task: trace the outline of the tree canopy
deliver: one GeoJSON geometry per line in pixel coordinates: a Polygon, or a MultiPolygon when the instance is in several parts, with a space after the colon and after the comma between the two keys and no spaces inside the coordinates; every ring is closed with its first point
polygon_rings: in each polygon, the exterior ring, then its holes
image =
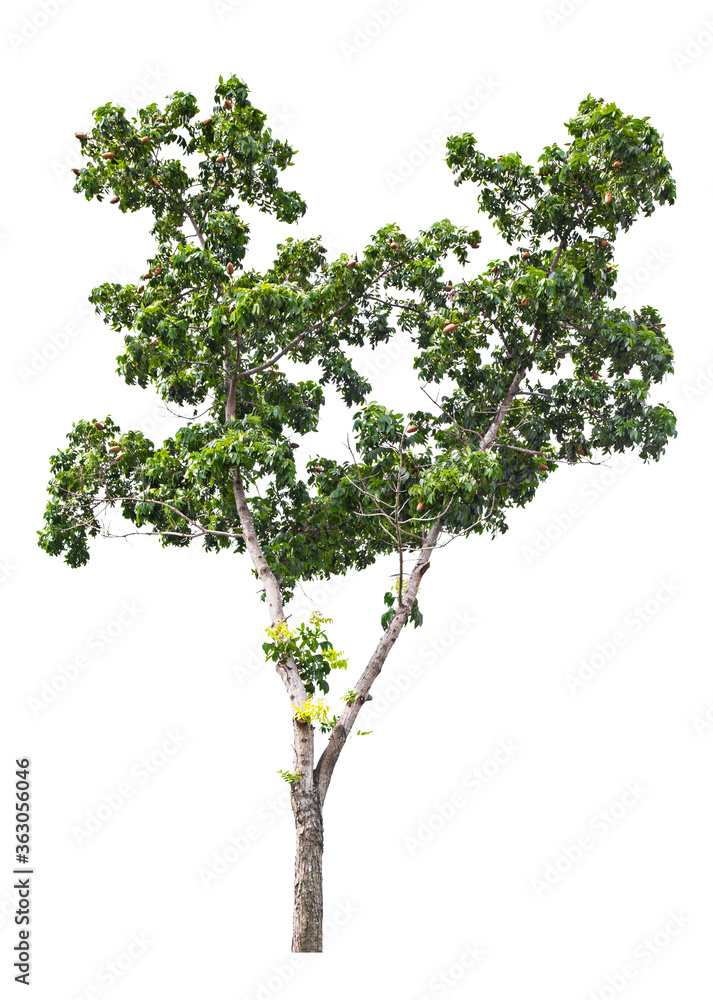
{"type": "Polygon", "coordinates": [[[641,215],[650,215],[656,204],[674,203],[675,188],[659,135],[652,125],[590,95],[567,126],[569,143],[546,146],[535,167],[515,153],[493,157],[480,152],[471,133],[450,138],[446,158],[458,184],[475,183],[479,204],[514,252],[481,265],[479,231],[441,220],[412,237],[392,223],[380,228],[360,254],[329,260],[319,238],[289,239],[278,245],[271,269],[259,274],[246,264],[251,230],[239,213],[248,204],[291,224],[307,209],[299,194],[281,186],[280,175],[293,162],[293,147],[274,138],[242,81],[233,76],[216,86],[213,113],[201,120],[194,96],[176,92],[162,109],[153,103],[128,121],[123,108],[108,104],[95,110],[91,132],[77,134],[87,164],[77,172],[75,191],[100,201],[108,197],[123,212],[150,210],[157,250],[133,284],[104,283],[89,298],[111,329],[125,333],[117,370],[128,384],[152,387],[187,419],[175,437],[154,443],[137,430],[122,430],[108,415],[78,420],[51,464],[50,498],[39,545],[76,567],[88,561],[90,539],[105,532],[107,513],[117,507],[136,533],[158,535],[162,545],[181,546],[198,539],[208,551],[245,551],[246,541],[236,516],[233,474],[241,476],[259,543],[286,598],[298,582],[364,567],[383,554],[417,550],[434,524],[450,535],[504,531],[509,508],[525,505],[557,466],[634,448],[643,459],[658,459],[676,427],[669,407],[649,402],[650,388],[672,370],[672,351],[654,306],[628,311],[615,305],[614,241],[641,215]],[[355,358],[355,348],[386,342],[400,330],[412,339],[415,377],[424,390],[424,408],[403,415],[375,397],[355,358]],[[296,459],[301,436],[320,428],[328,385],[354,410],[352,454],[310,455],[301,465],[296,459]]]}

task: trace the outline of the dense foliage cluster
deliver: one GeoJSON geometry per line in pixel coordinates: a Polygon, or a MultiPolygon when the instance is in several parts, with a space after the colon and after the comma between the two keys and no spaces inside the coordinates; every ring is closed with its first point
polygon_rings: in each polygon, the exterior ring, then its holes
{"type": "MultiPolygon", "coordinates": [[[[158,535],[163,545],[184,545],[199,538],[206,549],[244,551],[231,482],[239,469],[263,551],[288,598],[297,582],[364,567],[383,554],[413,550],[436,519],[448,534],[503,531],[509,507],[526,504],[556,466],[633,448],[645,459],[658,459],[676,426],[669,408],[649,403],[650,388],[672,370],[672,352],[655,307],[626,311],[615,304],[614,240],[640,216],[675,198],[675,188],[659,134],[645,120],[625,116],[613,105],[588,97],[567,126],[570,142],[546,147],[535,168],[515,154],[486,157],[469,133],[449,139],[447,160],[457,183],[474,182],[481,206],[513,250],[509,257],[480,262],[480,232],[441,221],[411,237],[390,223],[379,230],[360,254],[328,260],[319,238],[287,239],[278,246],[272,268],[260,274],[246,264],[251,229],[239,214],[244,203],[289,223],[302,216],[306,206],[299,195],[280,186],[280,174],[292,163],[293,149],[272,136],[242,81],[232,77],[216,86],[214,110],[201,120],[194,96],[177,92],[163,109],[151,104],[130,122],[120,106],[97,108],[94,128],[77,136],[87,163],[77,174],[75,189],[90,199],[110,198],[123,212],[150,209],[157,250],[132,284],[105,283],[90,298],[109,326],[125,336],[117,370],[129,384],[152,387],[187,419],[175,437],[157,443],[102,416],[77,421],[51,466],[50,499],[39,544],[75,567],[88,561],[90,539],[105,530],[107,513],[117,507],[133,531],[158,535]],[[401,329],[412,339],[415,376],[425,388],[423,409],[402,415],[375,398],[355,359],[355,348],[386,342],[401,329]],[[354,410],[354,455],[313,455],[297,463],[300,437],[320,427],[328,385],[354,410]]],[[[326,689],[327,649],[316,646],[305,672],[309,692],[326,689]]]]}

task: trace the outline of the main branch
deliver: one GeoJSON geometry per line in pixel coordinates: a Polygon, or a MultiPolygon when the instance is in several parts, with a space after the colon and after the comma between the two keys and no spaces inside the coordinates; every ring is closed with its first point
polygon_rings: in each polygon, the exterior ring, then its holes
{"type": "Polygon", "coordinates": [[[400,604],[355,687],[357,698],[348,704],[332,730],[327,746],[321,756],[315,772],[321,802],[324,802],[334,768],[363,704],[367,701],[372,684],[380,672],[387,656],[407,622],[414,604],[421,581],[430,564],[430,558],[442,529],[441,523],[437,521],[427,534],[417,558],[416,565],[411,573],[400,604]]]}

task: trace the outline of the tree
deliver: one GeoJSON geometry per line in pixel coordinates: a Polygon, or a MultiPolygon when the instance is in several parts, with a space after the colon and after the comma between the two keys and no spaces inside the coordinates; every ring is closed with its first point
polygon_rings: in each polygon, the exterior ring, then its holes
{"type": "Polygon", "coordinates": [[[89,297],[112,329],[126,332],[118,369],[127,383],[153,387],[187,419],[177,435],[157,445],[135,430],[124,431],[109,417],[78,420],[68,435],[69,446],[54,456],[41,547],[77,568],[88,561],[90,539],[110,532],[106,517],[118,508],[128,533],[157,536],[163,546],[184,546],[197,539],[208,552],[248,553],[270,617],[265,652],[284,683],[293,708],[294,767],[287,772],[296,829],[293,951],[322,950],[323,804],[341,752],[397,638],[408,623],[421,624],[417,595],[436,549],[453,536],[503,532],[510,508],[525,505],[558,466],[634,449],[645,460],[658,460],[676,427],[670,409],[650,403],[650,389],[672,370],[672,352],[655,307],[628,312],[615,305],[614,239],[658,204],[674,203],[675,187],[658,132],[644,120],[626,116],[613,104],[587,96],[568,125],[569,143],[545,147],[536,170],[514,153],[493,158],[480,152],[470,133],[449,138],[446,157],[457,183],[475,182],[479,204],[514,252],[477,270],[470,261],[481,234],[444,220],[410,238],[393,223],[381,228],[359,256],[328,259],[319,239],[285,239],[264,275],[244,265],[250,232],[238,210],[245,203],[291,224],[306,212],[300,195],[281,186],[279,175],[293,161],[292,147],[273,138],[244,83],[234,76],[217,84],[213,113],[201,121],[194,96],[176,92],[163,109],[152,103],[129,122],[122,107],[100,106],[91,132],[76,134],[88,162],[77,174],[75,190],[100,201],[109,195],[124,213],[149,209],[158,249],[134,284],[105,283],[89,297]],[[332,672],[348,664],[327,638],[323,615],[292,628],[286,608],[298,583],[366,567],[380,556],[393,558],[396,583],[386,594],[381,637],[337,716],[324,704],[332,672]],[[414,370],[424,392],[424,408],[404,416],[375,399],[355,360],[355,348],[386,342],[401,328],[413,342],[414,370]],[[300,437],[319,428],[325,413],[325,388],[355,412],[349,455],[296,458],[300,437]],[[315,728],[327,737],[320,756],[315,755],[315,728]]]}

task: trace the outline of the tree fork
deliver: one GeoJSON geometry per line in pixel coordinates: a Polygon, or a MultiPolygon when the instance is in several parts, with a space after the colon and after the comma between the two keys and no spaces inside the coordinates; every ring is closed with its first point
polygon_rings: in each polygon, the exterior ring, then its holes
{"type": "MultiPolygon", "coordinates": [[[[295,718],[293,722],[294,769],[301,775],[300,780],[292,785],[291,801],[295,824],[296,838],[292,952],[322,952],[323,898],[322,872],[323,832],[322,805],[314,774],[314,727],[295,718]]],[[[233,489],[237,511],[246,545],[265,593],[272,625],[284,620],[284,611],[279,583],[269,565],[259,542],[245,493],[240,471],[236,469],[233,476],[233,489]]],[[[308,697],[294,658],[288,657],[277,663],[277,670],[284,682],[293,705],[301,705],[308,697]]]]}

